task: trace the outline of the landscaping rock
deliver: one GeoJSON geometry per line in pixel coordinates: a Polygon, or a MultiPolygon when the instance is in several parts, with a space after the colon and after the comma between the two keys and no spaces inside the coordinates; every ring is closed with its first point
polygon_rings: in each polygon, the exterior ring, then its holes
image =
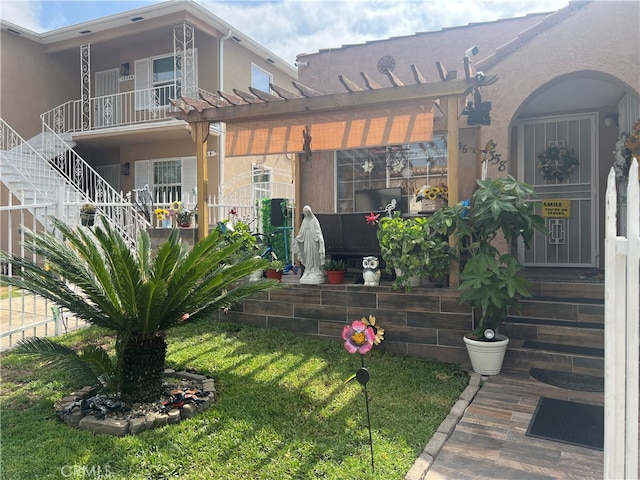
{"type": "Polygon", "coordinates": [[[198,413],[197,406],[193,404],[184,404],[180,409],[180,414],[182,419],[190,418],[194,416],[198,413]]]}
{"type": "Polygon", "coordinates": [[[133,418],[129,420],[129,433],[133,434],[137,434],[147,429],[147,423],[145,417],[136,417],[138,418],[133,418]]]}
{"type": "Polygon", "coordinates": [[[111,418],[99,419],[91,415],[87,415],[80,420],[78,428],[92,431],[97,434],[105,434],[117,436],[123,436],[129,433],[129,421],[125,420],[120,420],[111,418]]]}

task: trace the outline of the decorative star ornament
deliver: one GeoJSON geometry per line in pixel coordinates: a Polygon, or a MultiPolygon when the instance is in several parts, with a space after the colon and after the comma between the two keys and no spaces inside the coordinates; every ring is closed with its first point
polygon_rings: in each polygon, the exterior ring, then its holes
{"type": "Polygon", "coordinates": [[[379,223],[379,220],[380,214],[375,215],[373,212],[366,216],[365,217],[367,224],[375,224],[379,223]]]}
{"type": "Polygon", "coordinates": [[[364,162],[362,167],[365,173],[371,173],[374,168],[373,162],[372,162],[369,160],[368,160],[364,162]]]}

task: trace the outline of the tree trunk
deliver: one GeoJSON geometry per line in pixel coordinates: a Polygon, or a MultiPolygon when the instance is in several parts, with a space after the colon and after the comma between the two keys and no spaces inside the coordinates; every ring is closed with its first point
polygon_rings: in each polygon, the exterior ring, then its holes
{"type": "Polygon", "coordinates": [[[131,336],[124,349],[122,360],[122,398],[127,404],[156,402],[160,399],[162,392],[162,384],[167,346],[164,333],[148,337],[131,336]]]}

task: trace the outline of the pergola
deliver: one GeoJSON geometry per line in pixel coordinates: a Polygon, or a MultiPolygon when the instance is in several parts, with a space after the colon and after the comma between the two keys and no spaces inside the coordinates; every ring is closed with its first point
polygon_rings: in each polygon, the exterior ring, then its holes
{"type": "MultiPolygon", "coordinates": [[[[271,90],[276,94],[266,93],[250,87],[248,93],[233,88],[233,93],[218,92],[217,96],[202,95],[198,98],[182,97],[170,102],[180,110],[175,116],[189,123],[196,146],[197,168],[198,204],[205,205],[208,197],[209,177],[207,166],[207,141],[210,123],[226,123],[225,156],[260,155],[283,153],[307,154],[315,151],[370,147],[431,140],[434,129],[447,131],[449,194],[449,201],[456,204],[459,200],[458,150],[459,134],[459,120],[469,94],[473,93],[475,102],[480,102],[480,87],[489,85],[497,81],[497,76],[488,77],[474,71],[469,58],[464,57],[464,78],[457,79],[456,72],[447,72],[440,62],[436,64],[440,78],[440,82],[427,82],[415,65],[411,65],[414,83],[405,85],[390,70],[385,72],[391,86],[383,87],[362,71],[363,87],[340,74],[340,80],[345,89],[343,93],[323,94],[297,82],[292,82],[295,92],[271,83],[271,90]],[[441,119],[436,118],[436,110],[441,113],[441,119]]],[[[198,238],[202,239],[208,234],[209,216],[207,208],[199,212],[198,238]]],[[[300,154],[295,159],[295,198],[300,199],[300,154]]],[[[218,188],[220,181],[217,168],[211,178],[214,188],[218,188]]]]}

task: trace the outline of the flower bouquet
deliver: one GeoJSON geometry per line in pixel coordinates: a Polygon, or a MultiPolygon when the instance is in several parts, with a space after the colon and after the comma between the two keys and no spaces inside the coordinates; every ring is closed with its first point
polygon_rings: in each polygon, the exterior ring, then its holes
{"type": "Polygon", "coordinates": [[[435,186],[431,185],[424,185],[417,190],[415,194],[415,198],[416,202],[421,201],[422,203],[422,211],[424,212],[431,213],[436,211],[444,206],[448,204],[448,186],[444,183],[435,186]]]}
{"type": "Polygon", "coordinates": [[[157,220],[161,225],[163,227],[169,227],[171,219],[170,218],[168,209],[161,208],[157,208],[153,211],[156,216],[157,220]]]}
{"type": "Polygon", "coordinates": [[[196,208],[190,210],[184,207],[183,203],[180,201],[174,201],[171,205],[169,212],[169,216],[175,217],[177,225],[181,227],[190,227],[196,208]]]}

